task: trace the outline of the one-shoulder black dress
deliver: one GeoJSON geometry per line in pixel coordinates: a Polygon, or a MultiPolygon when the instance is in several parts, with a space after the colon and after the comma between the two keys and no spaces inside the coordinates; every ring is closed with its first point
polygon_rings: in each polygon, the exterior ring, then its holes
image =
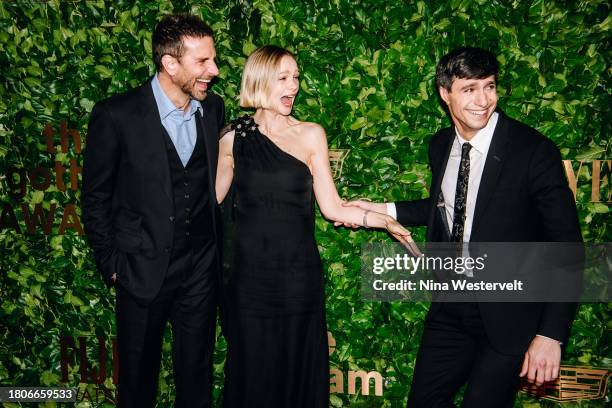
{"type": "Polygon", "coordinates": [[[235,232],[229,282],[225,291],[227,311],[226,335],[228,343],[224,392],[224,407],[229,408],[256,407],[277,408],[306,408],[329,407],[329,370],[322,266],[314,235],[314,203],[313,180],[308,165],[281,149],[260,131],[251,117],[242,117],[231,124],[235,132],[233,149],[234,165],[235,232]]]}

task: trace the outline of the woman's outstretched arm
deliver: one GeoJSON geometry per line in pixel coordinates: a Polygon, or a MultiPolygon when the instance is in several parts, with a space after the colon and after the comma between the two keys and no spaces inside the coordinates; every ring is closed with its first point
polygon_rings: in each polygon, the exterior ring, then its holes
{"type": "Polygon", "coordinates": [[[322,127],[313,123],[305,123],[304,136],[310,149],[309,164],[313,176],[314,190],[318,205],[324,217],[331,221],[368,227],[387,229],[396,239],[405,245],[412,247],[414,243],[410,236],[410,232],[390,216],[374,211],[364,210],[354,207],[347,207],[342,205],[343,201],[338,194],[333,179],[330,165],[326,134],[322,127]]]}

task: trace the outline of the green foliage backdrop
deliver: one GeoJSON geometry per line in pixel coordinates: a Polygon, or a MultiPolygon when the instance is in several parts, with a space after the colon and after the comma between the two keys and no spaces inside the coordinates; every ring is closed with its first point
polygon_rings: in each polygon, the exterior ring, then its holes
{"type": "MultiPolygon", "coordinates": [[[[3,77],[0,87],[0,178],[3,228],[0,232],[0,385],[60,386],[59,336],[110,335],[114,333],[113,293],[106,290],[94,269],[87,242],[71,228],[59,235],[62,207],[79,203],[80,191],[58,189],[55,180],[45,192],[36,190],[29,179],[24,198],[10,197],[18,178],[8,168],[53,167],[56,161],[69,168],[71,159],[83,160],[73,144],[67,152],[46,153],[43,129],[49,123],[59,136],[61,121],[85,135],[89,113],[95,101],[145,82],[153,72],[150,39],[152,30],[162,15],[172,12],[191,12],[201,16],[214,27],[221,74],[213,89],[225,98],[229,119],[241,113],[236,101],[245,57],[260,44],[275,43],[295,51],[301,70],[301,89],[295,113],[298,118],[323,124],[331,147],[351,149],[337,186],[342,196],[389,200],[425,197],[430,176],[427,166],[427,145],[430,135],[448,123],[437,97],[433,81],[436,61],[450,49],[463,44],[487,47],[497,54],[503,70],[500,79],[500,106],[510,115],[535,127],[555,141],[566,159],[587,161],[579,176],[577,198],[585,241],[610,242],[609,205],[605,203],[610,177],[602,181],[603,203],[590,203],[592,175],[588,160],[610,158],[610,5],[606,0],[576,1],[550,0],[458,0],[406,1],[296,0],[122,1],[0,1],[0,61],[3,77]],[[58,206],[50,234],[27,232],[24,205],[32,212],[38,202],[47,212],[58,206]],[[21,232],[10,227],[7,205],[12,207],[21,232]]],[[[359,297],[359,244],[390,239],[382,232],[338,230],[318,216],[316,237],[326,266],[328,327],[338,343],[330,362],[341,370],[378,370],[385,378],[384,397],[332,394],[331,406],[404,407],[427,304],[365,303],[359,297]]],[[[612,368],[610,304],[585,304],[581,306],[563,362],[612,368]]],[[[160,386],[159,406],[169,406],[173,394],[168,336],[160,386]]],[[[225,344],[221,338],[215,358],[216,400],[220,401],[225,344]]],[[[548,403],[521,396],[516,406],[537,407],[548,403]]],[[[71,371],[69,385],[78,385],[78,368],[71,371]]],[[[417,229],[416,236],[423,239],[423,229],[417,229]]],[[[590,404],[603,407],[604,400],[590,404]]],[[[111,378],[104,384],[112,388],[111,378]]]]}

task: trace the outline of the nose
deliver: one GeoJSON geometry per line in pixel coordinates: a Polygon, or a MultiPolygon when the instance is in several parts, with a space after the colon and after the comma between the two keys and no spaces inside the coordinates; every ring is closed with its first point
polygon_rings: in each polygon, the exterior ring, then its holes
{"type": "Polygon", "coordinates": [[[487,105],[487,97],[484,91],[482,90],[478,90],[474,92],[474,103],[478,106],[479,106],[483,107],[487,105]]]}
{"type": "Polygon", "coordinates": [[[215,62],[213,61],[211,61],[209,66],[208,68],[208,72],[210,76],[218,76],[219,72],[219,70],[215,62]]]}
{"type": "Polygon", "coordinates": [[[289,87],[291,91],[297,91],[299,88],[299,79],[297,78],[293,78],[291,82],[289,87]]]}

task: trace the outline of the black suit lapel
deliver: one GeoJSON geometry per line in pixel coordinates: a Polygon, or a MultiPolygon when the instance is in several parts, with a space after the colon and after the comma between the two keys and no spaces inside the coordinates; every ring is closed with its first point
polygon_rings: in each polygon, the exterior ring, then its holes
{"type": "Polygon", "coordinates": [[[472,225],[471,237],[474,237],[479,225],[479,221],[490,200],[492,194],[495,190],[498,178],[502,168],[509,138],[508,131],[508,122],[503,113],[499,112],[499,116],[489,149],[483,170],[483,173],[479,187],[475,206],[474,217],[472,225]]]}
{"type": "Polygon", "coordinates": [[[203,114],[198,113],[197,116],[204,133],[203,137],[205,144],[206,156],[207,160],[210,190],[212,194],[213,203],[216,203],[216,195],[215,184],[218,156],[218,142],[217,128],[214,121],[215,119],[207,107],[206,103],[202,102],[203,114]]]}
{"type": "Polygon", "coordinates": [[[441,186],[452,147],[454,140],[455,132],[453,127],[446,129],[445,141],[441,143],[440,147],[438,152],[431,152],[442,159],[438,163],[431,163],[436,167],[432,169],[433,178],[430,194],[433,205],[433,210],[430,216],[427,241],[440,240],[447,241],[451,231],[444,227],[447,224],[446,219],[445,209],[438,207],[439,198],[441,191],[441,186]],[[439,219],[440,222],[436,222],[437,217],[444,217],[439,219]],[[438,240],[433,238],[438,236],[438,240]]]}
{"type": "Polygon", "coordinates": [[[173,197],[168,156],[163,133],[163,125],[161,124],[160,115],[150,82],[142,86],[142,97],[143,101],[141,107],[143,129],[147,139],[147,145],[142,148],[149,151],[148,157],[152,160],[153,168],[157,173],[164,192],[169,200],[173,201],[173,197]]]}

